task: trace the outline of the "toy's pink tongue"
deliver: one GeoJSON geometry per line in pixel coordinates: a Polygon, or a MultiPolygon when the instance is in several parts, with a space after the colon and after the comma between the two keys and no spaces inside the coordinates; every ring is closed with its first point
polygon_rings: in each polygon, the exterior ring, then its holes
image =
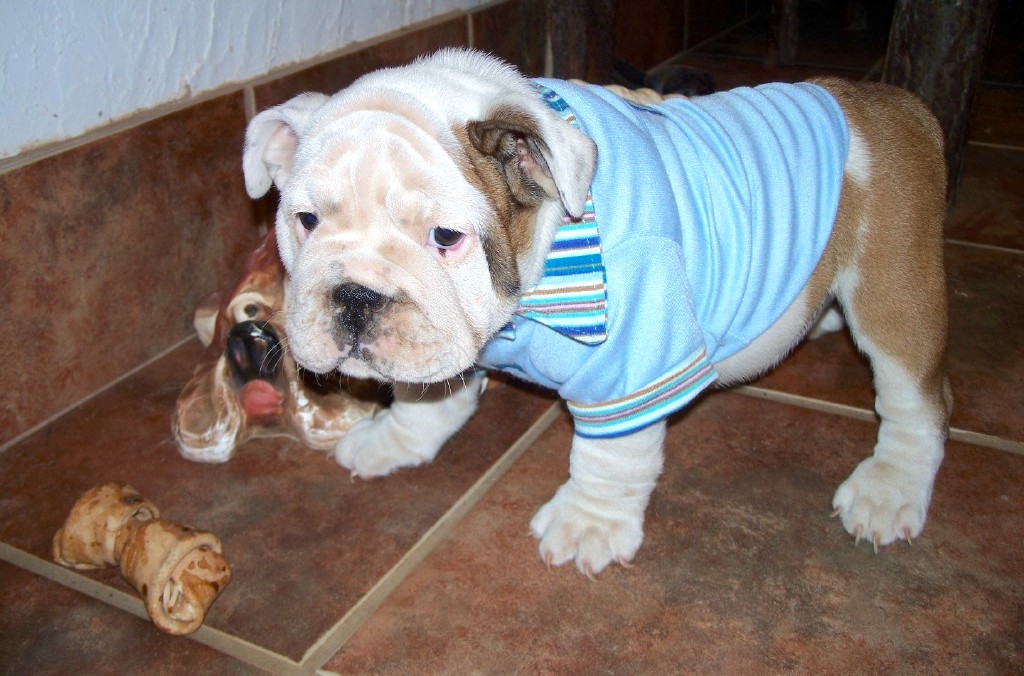
{"type": "Polygon", "coordinates": [[[282,396],[270,383],[264,380],[257,379],[246,383],[241,392],[241,401],[243,409],[251,417],[260,417],[278,415],[282,414],[282,396]]]}

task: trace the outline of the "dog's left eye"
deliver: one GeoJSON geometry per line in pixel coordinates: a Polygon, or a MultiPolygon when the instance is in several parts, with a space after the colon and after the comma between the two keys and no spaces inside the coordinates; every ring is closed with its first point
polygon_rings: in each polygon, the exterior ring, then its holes
{"type": "Polygon", "coordinates": [[[465,238],[465,234],[456,230],[440,227],[431,228],[429,235],[428,244],[442,250],[450,249],[458,245],[465,238]]]}
{"type": "Polygon", "coordinates": [[[304,229],[311,232],[316,228],[319,223],[319,220],[315,213],[308,212],[298,212],[297,217],[304,229]]]}

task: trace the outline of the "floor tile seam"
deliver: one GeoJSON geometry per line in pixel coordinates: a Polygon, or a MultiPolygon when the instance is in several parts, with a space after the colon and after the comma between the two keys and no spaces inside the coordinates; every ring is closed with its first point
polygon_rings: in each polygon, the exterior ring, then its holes
{"type": "MultiPolygon", "coordinates": [[[[771,389],[747,385],[734,388],[730,391],[754,398],[795,406],[828,414],[832,414],[872,423],[877,422],[877,416],[872,410],[771,389]]],[[[951,427],[948,436],[949,440],[966,443],[1013,454],[1024,456],[1024,442],[966,429],[951,427]]]]}
{"type": "MultiPolygon", "coordinates": [[[[39,576],[60,586],[85,595],[107,606],[147,621],[151,621],[140,598],[109,586],[75,571],[47,561],[4,542],[0,542],[0,559],[18,568],[39,576]]],[[[178,637],[182,640],[193,640],[221,653],[272,673],[289,675],[305,673],[294,660],[264,647],[210,626],[202,625],[194,634],[178,637]]],[[[152,631],[160,631],[153,626],[152,631]]]]}
{"type": "MultiPolygon", "coordinates": [[[[879,57],[872,65],[861,77],[860,82],[867,82],[872,81],[871,78],[877,74],[882,73],[884,66],[884,57],[879,57]]],[[[879,80],[881,79],[881,75],[879,75],[879,80]]]]}
{"type": "Polygon", "coordinates": [[[307,673],[315,672],[343,648],[345,644],[356,633],[391,594],[420,563],[442,543],[454,528],[565,410],[561,402],[555,402],[545,411],[534,422],[448,510],[421,537],[389,571],[385,573],[341,619],[310,646],[300,664],[307,673]]]}
{"type": "Polygon", "coordinates": [[[76,401],[8,441],[0,445],[0,455],[12,447],[23,441],[64,416],[138,373],[164,357],[187,344],[191,341],[196,339],[194,334],[190,334],[138,365],[76,401]]]}
{"type": "Polygon", "coordinates": [[[948,238],[943,241],[948,245],[953,245],[1013,255],[1019,255],[1024,254],[1024,250],[1018,248],[1014,248],[1001,246],[948,238]]]}
{"type": "Polygon", "coordinates": [[[968,145],[983,148],[1019,152],[1024,152],[1024,146],[1017,144],[1000,143],[984,141],[968,140],[968,145]]]}

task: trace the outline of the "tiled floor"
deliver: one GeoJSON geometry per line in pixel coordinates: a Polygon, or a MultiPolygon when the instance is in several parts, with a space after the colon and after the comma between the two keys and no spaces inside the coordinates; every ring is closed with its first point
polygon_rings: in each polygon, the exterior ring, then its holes
{"type": "MultiPolygon", "coordinates": [[[[744,389],[708,395],[670,425],[666,470],[648,510],[646,540],[632,568],[612,568],[592,583],[569,568],[545,569],[526,523],[566,476],[570,423],[555,398],[501,382],[486,393],[480,413],[431,466],[358,483],[325,457],[286,441],[253,441],[223,466],[194,465],[176,455],[168,424],[174,400],[200,354],[198,343],[188,343],[0,454],[0,672],[12,674],[156,674],[309,673],[319,669],[340,673],[1024,673],[1024,420],[1019,407],[1024,398],[1024,122],[1024,90],[989,85],[981,102],[969,149],[964,183],[947,229],[951,309],[950,371],[957,398],[952,435],[923,538],[874,553],[864,544],[857,548],[828,512],[833,488],[870,450],[874,439],[869,372],[844,335],[833,335],[805,345],[777,371],[744,389]],[[170,638],[152,627],[130,588],[113,572],[76,573],[50,563],[49,540],[77,496],[91,485],[117,479],[134,484],[170,517],[220,535],[235,577],[192,638],[170,638]]],[[[836,54],[809,52],[815,65],[769,70],[753,57],[761,46],[741,33],[707,46],[689,62],[713,70],[721,87],[836,70],[836,54]]],[[[877,58],[868,52],[839,63],[847,76],[866,77],[877,58]]]]}

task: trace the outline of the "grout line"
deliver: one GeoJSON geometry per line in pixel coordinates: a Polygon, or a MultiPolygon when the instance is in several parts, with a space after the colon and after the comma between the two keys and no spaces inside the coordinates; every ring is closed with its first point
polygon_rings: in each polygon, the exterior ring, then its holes
{"type": "MultiPolygon", "coordinates": [[[[150,623],[150,619],[140,598],[105,584],[74,571],[30,554],[0,541],[0,559],[20,568],[90,597],[100,602],[140,618],[150,623]]],[[[191,635],[179,637],[184,640],[193,640],[225,654],[267,671],[279,674],[304,674],[298,663],[286,657],[221,630],[204,625],[191,635]]],[[[152,631],[160,631],[154,626],[152,631]]]]}
{"type": "MultiPolygon", "coordinates": [[[[869,422],[877,422],[878,418],[874,411],[866,409],[784,392],[749,385],[733,388],[732,391],[750,397],[794,406],[869,422]]],[[[1016,441],[1010,439],[959,428],[950,428],[948,436],[949,440],[967,443],[1017,455],[1024,456],[1024,442],[1016,441]]]]}
{"type": "Polygon", "coordinates": [[[243,106],[245,118],[248,124],[257,115],[257,107],[255,95],[255,88],[252,86],[245,86],[243,89],[243,106]]]}
{"type": "Polygon", "coordinates": [[[860,82],[868,82],[870,77],[878,71],[880,79],[884,68],[884,57],[881,57],[875,61],[863,75],[860,80],[860,82]]]}
{"type": "Polygon", "coordinates": [[[1024,456],[1024,443],[973,431],[956,428],[949,429],[949,440],[962,442],[985,447],[1017,455],[1024,456]]]}
{"type": "Polygon", "coordinates": [[[555,402],[509,448],[418,541],[334,626],[323,634],[307,651],[300,664],[308,672],[316,671],[341,649],[400,584],[447,536],[489,490],[552,423],[562,412],[561,402],[555,402]]]}
{"type": "Polygon", "coordinates": [[[1020,90],[1024,89],[1024,83],[1010,81],[982,79],[981,84],[988,86],[1014,90],[1020,90]]]}
{"type": "Polygon", "coordinates": [[[126,379],[131,377],[196,338],[193,333],[168,347],[104,385],[80,399],[48,417],[44,420],[10,440],[0,445],[0,454],[29,437],[68,413],[95,398],[126,379]]]}
{"type": "Polygon", "coordinates": [[[971,146],[994,149],[1012,151],[1024,151],[1024,147],[1017,145],[980,141],[968,140],[967,144],[971,146]]]}
{"type": "Polygon", "coordinates": [[[851,406],[760,387],[748,385],[732,388],[733,391],[746,396],[809,409],[820,412],[834,414],[863,421],[874,422],[877,418],[874,412],[863,408],[851,406]]]}
{"type": "Polygon", "coordinates": [[[953,245],[992,251],[1001,253],[1021,255],[1024,251],[1020,249],[980,243],[948,238],[944,240],[946,245],[953,245]]]}

